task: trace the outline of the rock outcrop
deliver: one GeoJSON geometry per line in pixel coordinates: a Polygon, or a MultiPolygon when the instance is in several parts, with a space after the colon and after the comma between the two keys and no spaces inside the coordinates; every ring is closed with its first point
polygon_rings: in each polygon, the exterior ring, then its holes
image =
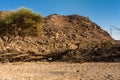
{"type": "MultiPolygon", "coordinates": [[[[54,42],[64,43],[64,45],[66,44],[69,48],[73,48],[73,49],[77,47],[75,46],[79,46],[81,48],[89,47],[90,45],[99,44],[102,42],[111,41],[111,42],[114,41],[107,32],[102,29],[101,28],[101,27],[96,24],[89,19],[89,18],[77,15],[62,16],[60,15],[54,14],[52,15],[51,15],[47,17],[45,17],[45,25],[44,27],[45,31],[45,35],[50,38],[54,38],[55,40],[54,42]]],[[[51,41],[53,41],[52,39],[51,41]]]]}
{"type": "MultiPolygon", "coordinates": [[[[34,37],[26,37],[23,39],[19,37],[15,38],[11,43],[7,45],[7,47],[6,51],[3,51],[3,46],[2,48],[3,43],[4,42],[0,40],[0,44],[1,46],[0,51],[2,55],[0,56],[0,60],[4,60],[2,56],[6,57],[9,61],[10,58],[11,62],[15,60],[15,61],[18,60],[28,61],[34,59],[32,60],[36,59],[40,60],[40,58],[44,58],[40,56],[43,55],[48,55],[44,57],[49,58],[50,60],[49,56],[51,57],[50,53],[51,54],[56,54],[60,53],[60,54],[70,50],[74,50],[87,49],[93,48],[96,45],[98,45],[102,43],[109,43],[107,42],[114,43],[115,41],[115,40],[111,38],[111,36],[99,26],[93,22],[87,17],[85,17],[77,15],[72,15],[64,16],[56,14],[55,14],[45,17],[44,28],[44,33],[40,38],[34,37]],[[11,56],[13,57],[16,59],[11,58],[11,56]],[[13,53],[10,55],[9,53],[13,53]],[[12,55],[12,54],[16,54],[14,55],[12,55]],[[7,54],[2,54],[5,53],[7,54]]],[[[0,18],[2,13],[3,14],[4,13],[0,12],[0,18]]],[[[59,55],[58,57],[60,57],[59,55]]],[[[6,15],[6,12],[5,13],[6,15]]]]}

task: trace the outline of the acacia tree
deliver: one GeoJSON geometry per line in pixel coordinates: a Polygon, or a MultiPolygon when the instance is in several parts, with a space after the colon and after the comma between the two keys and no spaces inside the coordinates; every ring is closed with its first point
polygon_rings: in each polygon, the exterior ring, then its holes
{"type": "Polygon", "coordinates": [[[5,17],[0,17],[0,37],[3,41],[5,46],[6,45],[10,43],[10,42],[18,36],[22,37],[29,36],[40,36],[40,35],[43,30],[43,21],[44,21],[43,17],[39,14],[35,13],[28,9],[24,8],[21,8],[15,11],[8,12],[8,14],[6,15],[3,16],[5,17]]]}

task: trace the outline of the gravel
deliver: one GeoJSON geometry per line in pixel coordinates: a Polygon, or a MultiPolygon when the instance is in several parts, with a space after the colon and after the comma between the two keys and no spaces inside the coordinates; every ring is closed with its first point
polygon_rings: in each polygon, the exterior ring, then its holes
{"type": "Polygon", "coordinates": [[[120,80],[120,63],[115,62],[115,63],[84,63],[72,63],[56,62],[25,62],[20,62],[18,63],[0,63],[0,80],[120,80]]]}

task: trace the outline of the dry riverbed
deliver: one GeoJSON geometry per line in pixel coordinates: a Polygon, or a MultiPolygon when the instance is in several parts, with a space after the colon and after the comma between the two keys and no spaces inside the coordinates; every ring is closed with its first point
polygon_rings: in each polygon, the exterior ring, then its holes
{"type": "Polygon", "coordinates": [[[56,62],[31,62],[22,63],[24,62],[20,62],[18,63],[0,63],[0,80],[120,80],[120,63],[114,62],[116,63],[104,63],[100,62],[98,63],[72,63],[56,62]]]}

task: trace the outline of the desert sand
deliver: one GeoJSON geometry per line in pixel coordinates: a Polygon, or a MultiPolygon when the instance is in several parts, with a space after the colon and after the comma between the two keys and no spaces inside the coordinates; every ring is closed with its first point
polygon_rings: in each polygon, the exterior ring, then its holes
{"type": "Polygon", "coordinates": [[[73,63],[57,62],[25,62],[21,62],[17,63],[0,63],[0,80],[120,80],[120,63],[115,62],[109,63],[98,62],[98,63],[93,62],[89,63],[73,63]]]}

